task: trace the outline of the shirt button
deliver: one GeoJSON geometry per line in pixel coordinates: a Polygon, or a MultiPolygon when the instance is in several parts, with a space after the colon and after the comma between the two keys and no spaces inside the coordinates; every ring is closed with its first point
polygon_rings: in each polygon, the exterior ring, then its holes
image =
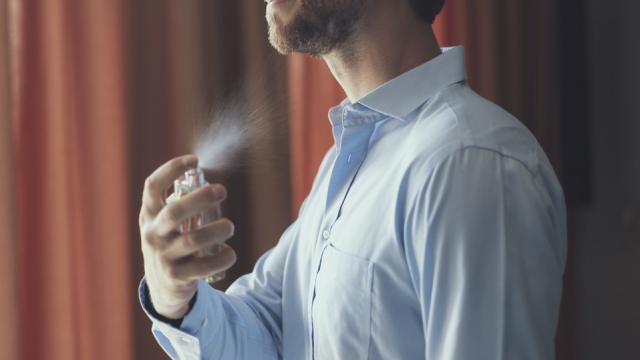
{"type": "Polygon", "coordinates": [[[206,327],[208,324],[208,318],[205,318],[202,323],[202,327],[206,327]]]}
{"type": "Polygon", "coordinates": [[[329,230],[324,230],[322,234],[324,240],[328,240],[330,238],[330,234],[331,235],[329,230]]]}
{"type": "Polygon", "coordinates": [[[186,343],[190,343],[191,341],[192,340],[187,337],[181,337],[181,340],[186,343]]]}

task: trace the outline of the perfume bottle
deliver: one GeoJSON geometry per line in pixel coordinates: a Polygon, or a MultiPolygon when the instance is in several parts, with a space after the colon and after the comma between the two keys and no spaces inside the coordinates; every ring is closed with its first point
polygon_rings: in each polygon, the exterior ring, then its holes
{"type": "MultiPolygon", "coordinates": [[[[194,168],[185,172],[184,176],[174,181],[174,197],[178,199],[204,186],[209,185],[205,178],[202,168],[194,168]]],[[[220,214],[203,214],[192,217],[186,220],[180,225],[179,232],[184,233],[195,230],[205,225],[210,221],[220,217],[220,214]]],[[[213,255],[219,253],[223,248],[223,244],[218,244],[197,252],[194,256],[200,256],[213,255]]],[[[225,278],[225,272],[220,272],[207,277],[206,280],[210,285],[225,278]]]]}

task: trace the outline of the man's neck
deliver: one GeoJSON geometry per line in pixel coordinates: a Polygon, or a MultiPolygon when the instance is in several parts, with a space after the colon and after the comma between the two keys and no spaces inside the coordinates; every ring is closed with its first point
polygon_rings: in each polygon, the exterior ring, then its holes
{"type": "Polygon", "coordinates": [[[382,5],[374,9],[369,9],[367,14],[352,37],[345,45],[323,57],[337,81],[339,82],[351,102],[358,100],[382,84],[402,74],[439,55],[441,52],[430,25],[413,17],[408,6],[398,8],[398,5],[406,2],[385,1],[377,3],[382,5]]]}

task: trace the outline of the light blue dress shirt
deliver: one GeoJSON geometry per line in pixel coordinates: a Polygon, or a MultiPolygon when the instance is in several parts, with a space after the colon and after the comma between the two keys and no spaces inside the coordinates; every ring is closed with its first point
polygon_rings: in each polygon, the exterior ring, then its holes
{"type": "MultiPolygon", "coordinates": [[[[189,359],[438,359],[552,359],[566,253],[565,208],[562,191],[551,165],[534,137],[517,119],[472,91],[465,83],[464,50],[460,47],[445,49],[442,55],[384,84],[354,104],[347,101],[329,111],[336,144],[328,151],[297,220],[289,227],[275,247],[260,258],[253,272],[238,279],[226,292],[216,291],[201,280],[194,306],[178,329],[152,317],[154,336],[171,357],[189,359]]],[[[139,291],[144,296],[144,280],[139,291]]]]}

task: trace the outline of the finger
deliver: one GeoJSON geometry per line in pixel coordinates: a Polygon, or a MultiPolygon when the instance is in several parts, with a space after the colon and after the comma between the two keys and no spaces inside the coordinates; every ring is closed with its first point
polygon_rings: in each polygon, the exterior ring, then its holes
{"type": "Polygon", "coordinates": [[[199,257],[190,257],[182,261],[175,262],[171,266],[171,276],[178,280],[189,281],[200,279],[229,269],[236,261],[236,255],[234,250],[228,245],[224,245],[222,251],[217,254],[199,257]]]}
{"type": "MultiPolygon", "coordinates": [[[[143,206],[140,211],[139,216],[139,220],[141,224],[148,221],[152,221],[157,215],[157,213],[153,214],[148,210],[146,206],[143,206]]],[[[164,200],[164,204],[169,204],[173,202],[179,198],[175,192],[174,192],[164,200]]],[[[210,222],[210,220],[205,222],[206,223],[210,222]]]]}
{"type": "Polygon", "coordinates": [[[221,204],[219,202],[217,205],[203,213],[203,225],[209,224],[213,222],[222,218],[221,204]]]}
{"type": "Polygon", "coordinates": [[[234,233],[234,225],[229,219],[220,219],[202,228],[180,236],[175,239],[165,250],[165,256],[170,259],[176,259],[184,257],[209,248],[213,246],[222,244],[231,238],[234,233]]]}
{"type": "Polygon", "coordinates": [[[146,179],[143,194],[143,206],[150,216],[154,216],[163,208],[165,192],[173,183],[175,179],[177,179],[188,170],[197,166],[198,160],[194,155],[185,155],[168,161],[157,169],[146,179]]]}
{"type": "Polygon", "coordinates": [[[201,216],[202,213],[210,210],[226,198],[226,191],[222,185],[207,185],[165,206],[156,217],[155,230],[157,235],[162,236],[167,236],[173,233],[185,221],[193,217],[201,216]]]}
{"type": "Polygon", "coordinates": [[[170,196],[166,198],[165,203],[168,204],[169,204],[175,201],[179,198],[175,192],[170,195],[170,196]]]}

